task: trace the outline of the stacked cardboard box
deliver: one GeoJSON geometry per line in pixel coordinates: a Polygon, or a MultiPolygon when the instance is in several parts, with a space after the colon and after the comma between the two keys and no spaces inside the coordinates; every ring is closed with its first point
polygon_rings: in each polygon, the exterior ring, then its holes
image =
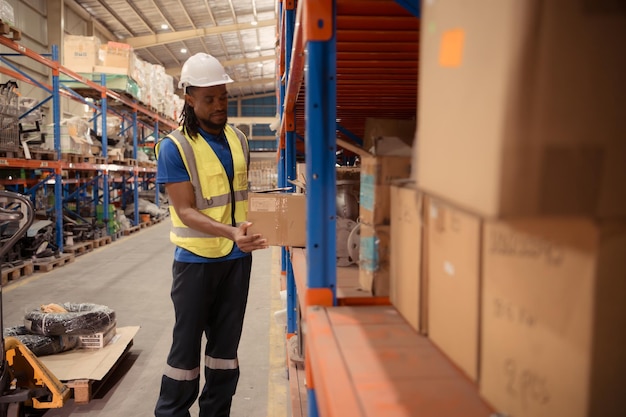
{"type": "MultiPolygon", "coordinates": [[[[410,250],[403,248],[405,256],[422,254],[417,285],[419,307],[416,329],[425,333],[476,384],[482,396],[499,412],[517,417],[570,416],[626,416],[626,405],[621,397],[621,376],[626,373],[626,303],[626,193],[622,190],[626,175],[626,126],[622,119],[626,89],[626,55],[613,53],[626,36],[626,15],[590,2],[558,0],[547,2],[493,2],[481,0],[470,5],[460,0],[446,0],[425,3],[420,51],[419,141],[415,147],[415,178],[422,203],[423,239],[410,250]]],[[[404,217],[395,214],[392,219],[391,251],[402,246],[404,217]]],[[[416,265],[400,264],[400,272],[392,275],[391,287],[406,286],[404,270],[415,276],[416,265]]],[[[402,297],[391,297],[394,304],[402,305],[402,297]]]]}
{"type": "Polygon", "coordinates": [[[99,38],[92,36],[88,37],[84,36],[65,35],[63,44],[62,61],[63,66],[68,68],[77,73],[92,73],[95,65],[98,65],[98,55],[101,44],[99,38]]]}
{"type": "Polygon", "coordinates": [[[415,122],[410,120],[376,119],[367,119],[365,128],[364,141],[373,153],[365,151],[360,152],[361,159],[359,213],[360,223],[359,270],[359,283],[361,288],[377,296],[390,296],[390,290],[390,224],[391,213],[390,196],[391,184],[394,180],[410,178],[411,172],[410,146],[406,142],[412,142],[415,132],[415,122]],[[405,148],[409,151],[406,155],[401,150],[405,148]],[[392,147],[387,147],[387,143],[394,143],[392,147]]]}

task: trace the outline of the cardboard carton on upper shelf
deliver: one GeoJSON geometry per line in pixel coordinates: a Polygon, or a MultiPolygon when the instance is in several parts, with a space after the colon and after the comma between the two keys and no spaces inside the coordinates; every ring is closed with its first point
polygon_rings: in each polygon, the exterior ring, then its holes
{"type": "Polygon", "coordinates": [[[70,69],[75,72],[82,73],[92,73],[94,66],[98,64],[98,53],[101,44],[99,38],[92,36],[86,36],[64,35],[63,42],[62,65],[70,69]]]}
{"type": "Polygon", "coordinates": [[[395,180],[406,179],[411,176],[411,156],[385,155],[375,155],[355,145],[337,138],[337,144],[359,155],[361,159],[360,175],[359,214],[360,220],[364,223],[372,225],[389,225],[390,219],[390,183],[395,180]]]}
{"type": "Polygon", "coordinates": [[[422,195],[415,187],[414,183],[392,184],[390,191],[391,214],[390,219],[390,226],[389,297],[391,302],[415,331],[423,331],[421,324],[423,305],[422,272],[423,262],[422,258],[423,238],[422,206],[423,202],[422,195]]]}
{"type": "Polygon", "coordinates": [[[248,201],[248,221],[253,224],[248,230],[249,234],[260,234],[267,239],[270,246],[283,246],[304,247],[306,243],[306,198],[304,194],[277,192],[249,192],[248,201]]]}
{"type": "Polygon", "coordinates": [[[419,140],[416,148],[416,179],[420,188],[449,200],[461,207],[488,217],[507,217],[519,215],[585,215],[605,218],[626,216],[626,194],[622,191],[626,178],[626,127],[623,110],[626,93],[626,54],[621,52],[626,34],[626,19],[624,13],[598,2],[561,0],[536,2],[496,2],[481,0],[469,3],[462,0],[443,0],[424,3],[421,34],[418,102],[419,140]]]}
{"type": "Polygon", "coordinates": [[[410,156],[414,140],[416,128],[416,120],[392,119],[367,118],[365,122],[363,142],[363,149],[374,155],[401,156],[410,156]]]}
{"type": "Polygon", "coordinates": [[[599,416],[626,416],[626,404],[623,399],[623,377],[626,373],[626,357],[623,352],[626,340],[626,223],[594,222],[584,218],[531,218],[485,223],[484,227],[480,379],[480,392],[500,413],[521,417],[566,416],[570,417],[599,416]]]}
{"type": "Polygon", "coordinates": [[[359,266],[359,284],[362,289],[370,293],[374,296],[390,296],[389,264],[390,252],[389,248],[390,240],[390,226],[386,225],[373,226],[361,222],[360,227],[359,266]]]}
{"type": "Polygon", "coordinates": [[[428,337],[473,381],[478,380],[479,337],[481,228],[482,222],[478,216],[466,213],[447,203],[429,196],[425,200],[424,216],[426,225],[425,242],[428,257],[424,277],[427,289],[428,337]]]}
{"type": "Polygon", "coordinates": [[[411,171],[411,157],[399,156],[363,156],[361,160],[359,214],[362,222],[372,225],[390,224],[390,184],[392,180],[409,178],[411,171]]]}
{"type": "Polygon", "coordinates": [[[98,65],[105,67],[110,67],[114,68],[125,69],[126,71],[125,75],[129,75],[134,73],[135,58],[133,48],[128,44],[110,41],[106,44],[101,46],[99,50],[99,60],[98,65]]]}

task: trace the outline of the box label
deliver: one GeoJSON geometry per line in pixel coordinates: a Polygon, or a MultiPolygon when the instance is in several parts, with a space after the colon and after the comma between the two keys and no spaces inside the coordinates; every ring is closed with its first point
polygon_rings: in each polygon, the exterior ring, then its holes
{"type": "Polygon", "coordinates": [[[464,46],[464,29],[452,29],[444,32],[442,36],[439,58],[439,63],[441,67],[457,68],[461,66],[464,46]]]}
{"type": "Polygon", "coordinates": [[[250,210],[260,212],[275,212],[278,210],[277,205],[277,200],[270,198],[255,198],[250,200],[250,210]]]}

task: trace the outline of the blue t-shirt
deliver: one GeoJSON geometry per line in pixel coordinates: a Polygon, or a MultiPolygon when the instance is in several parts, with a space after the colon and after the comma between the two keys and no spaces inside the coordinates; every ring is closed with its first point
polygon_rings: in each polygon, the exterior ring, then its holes
{"type": "MultiPolygon", "coordinates": [[[[186,169],[181,155],[176,145],[172,140],[166,139],[159,146],[159,155],[157,161],[157,183],[161,184],[190,181],[190,177],[186,169]]],[[[231,152],[226,138],[224,132],[218,135],[213,135],[199,129],[200,135],[206,140],[222,163],[230,181],[232,182],[234,175],[234,166],[231,152]]],[[[187,250],[177,246],[175,252],[175,260],[188,263],[206,263],[230,260],[247,256],[250,254],[242,252],[235,243],[230,254],[220,258],[206,258],[195,254],[187,250]]]]}

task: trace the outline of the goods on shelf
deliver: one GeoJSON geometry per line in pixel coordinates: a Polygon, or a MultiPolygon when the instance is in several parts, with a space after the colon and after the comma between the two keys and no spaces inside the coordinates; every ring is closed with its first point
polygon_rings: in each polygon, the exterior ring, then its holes
{"type": "Polygon", "coordinates": [[[18,105],[17,83],[14,81],[10,81],[0,85],[0,151],[17,151],[19,147],[18,105]]]}
{"type": "Polygon", "coordinates": [[[10,3],[9,2],[5,0],[0,0],[0,20],[10,25],[15,25],[15,21],[14,10],[10,3]]]}
{"type": "Polygon", "coordinates": [[[419,141],[416,149],[416,179],[420,187],[472,211],[489,217],[527,215],[583,215],[610,218],[626,216],[626,200],[624,192],[626,147],[623,140],[626,132],[622,109],[626,84],[626,54],[613,52],[622,48],[621,40],[626,38],[626,21],[618,8],[587,7],[578,2],[561,1],[533,3],[475,1],[469,11],[464,0],[426,2],[422,28],[433,28],[420,33],[419,141]]]}
{"type": "Polygon", "coordinates": [[[62,65],[78,73],[92,73],[95,65],[98,65],[98,58],[101,42],[96,36],[85,36],[65,35],[64,38],[62,58],[62,65]]]}
{"type": "Polygon", "coordinates": [[[409,182],[402,184],[396,184],[391,187],[390,200],[391,205],[390,228],[390,286],[389,293],[390,301],[411,326],[416,331],[426,334],[426,321],[423,312],[423,300],[425,300],[425,291],[420,279],[422,269],[425,265],[423,257],[423,194],[416,188],[414,183],[409,182]]]}
{"type": "MultiPolygon", "coordinates": [[[[85,155],[90,155],[93,142],[88,134],[89,128],[87,121],[78,116],[72,117],[61,120],[61,127],[60,147],[61,153],[67,153],[85,155]]],[[[55,150],[54,137],[54,125],[48,124],[45,130],[45,148],[51,150],[55,150]]]]}
{"type": "Polygon", "coordinates": [[[251,161],[248,176],[249,176],[250,188],[251,191],[261,191],[276,188],[277,184],[277,170],[276,163],[273,161],[251,161]]]}
{"type": "Polygon", "coordinates": [[[133,49],[130,45],[123,43],[109,41],[108,43],[100,46],[98,53],[98,68],[101,68],[95,72],[114,73],[118,69],[125,72],[122,74],[130,75],[134,73],[133,67],[135,62],[133,49]]]}

